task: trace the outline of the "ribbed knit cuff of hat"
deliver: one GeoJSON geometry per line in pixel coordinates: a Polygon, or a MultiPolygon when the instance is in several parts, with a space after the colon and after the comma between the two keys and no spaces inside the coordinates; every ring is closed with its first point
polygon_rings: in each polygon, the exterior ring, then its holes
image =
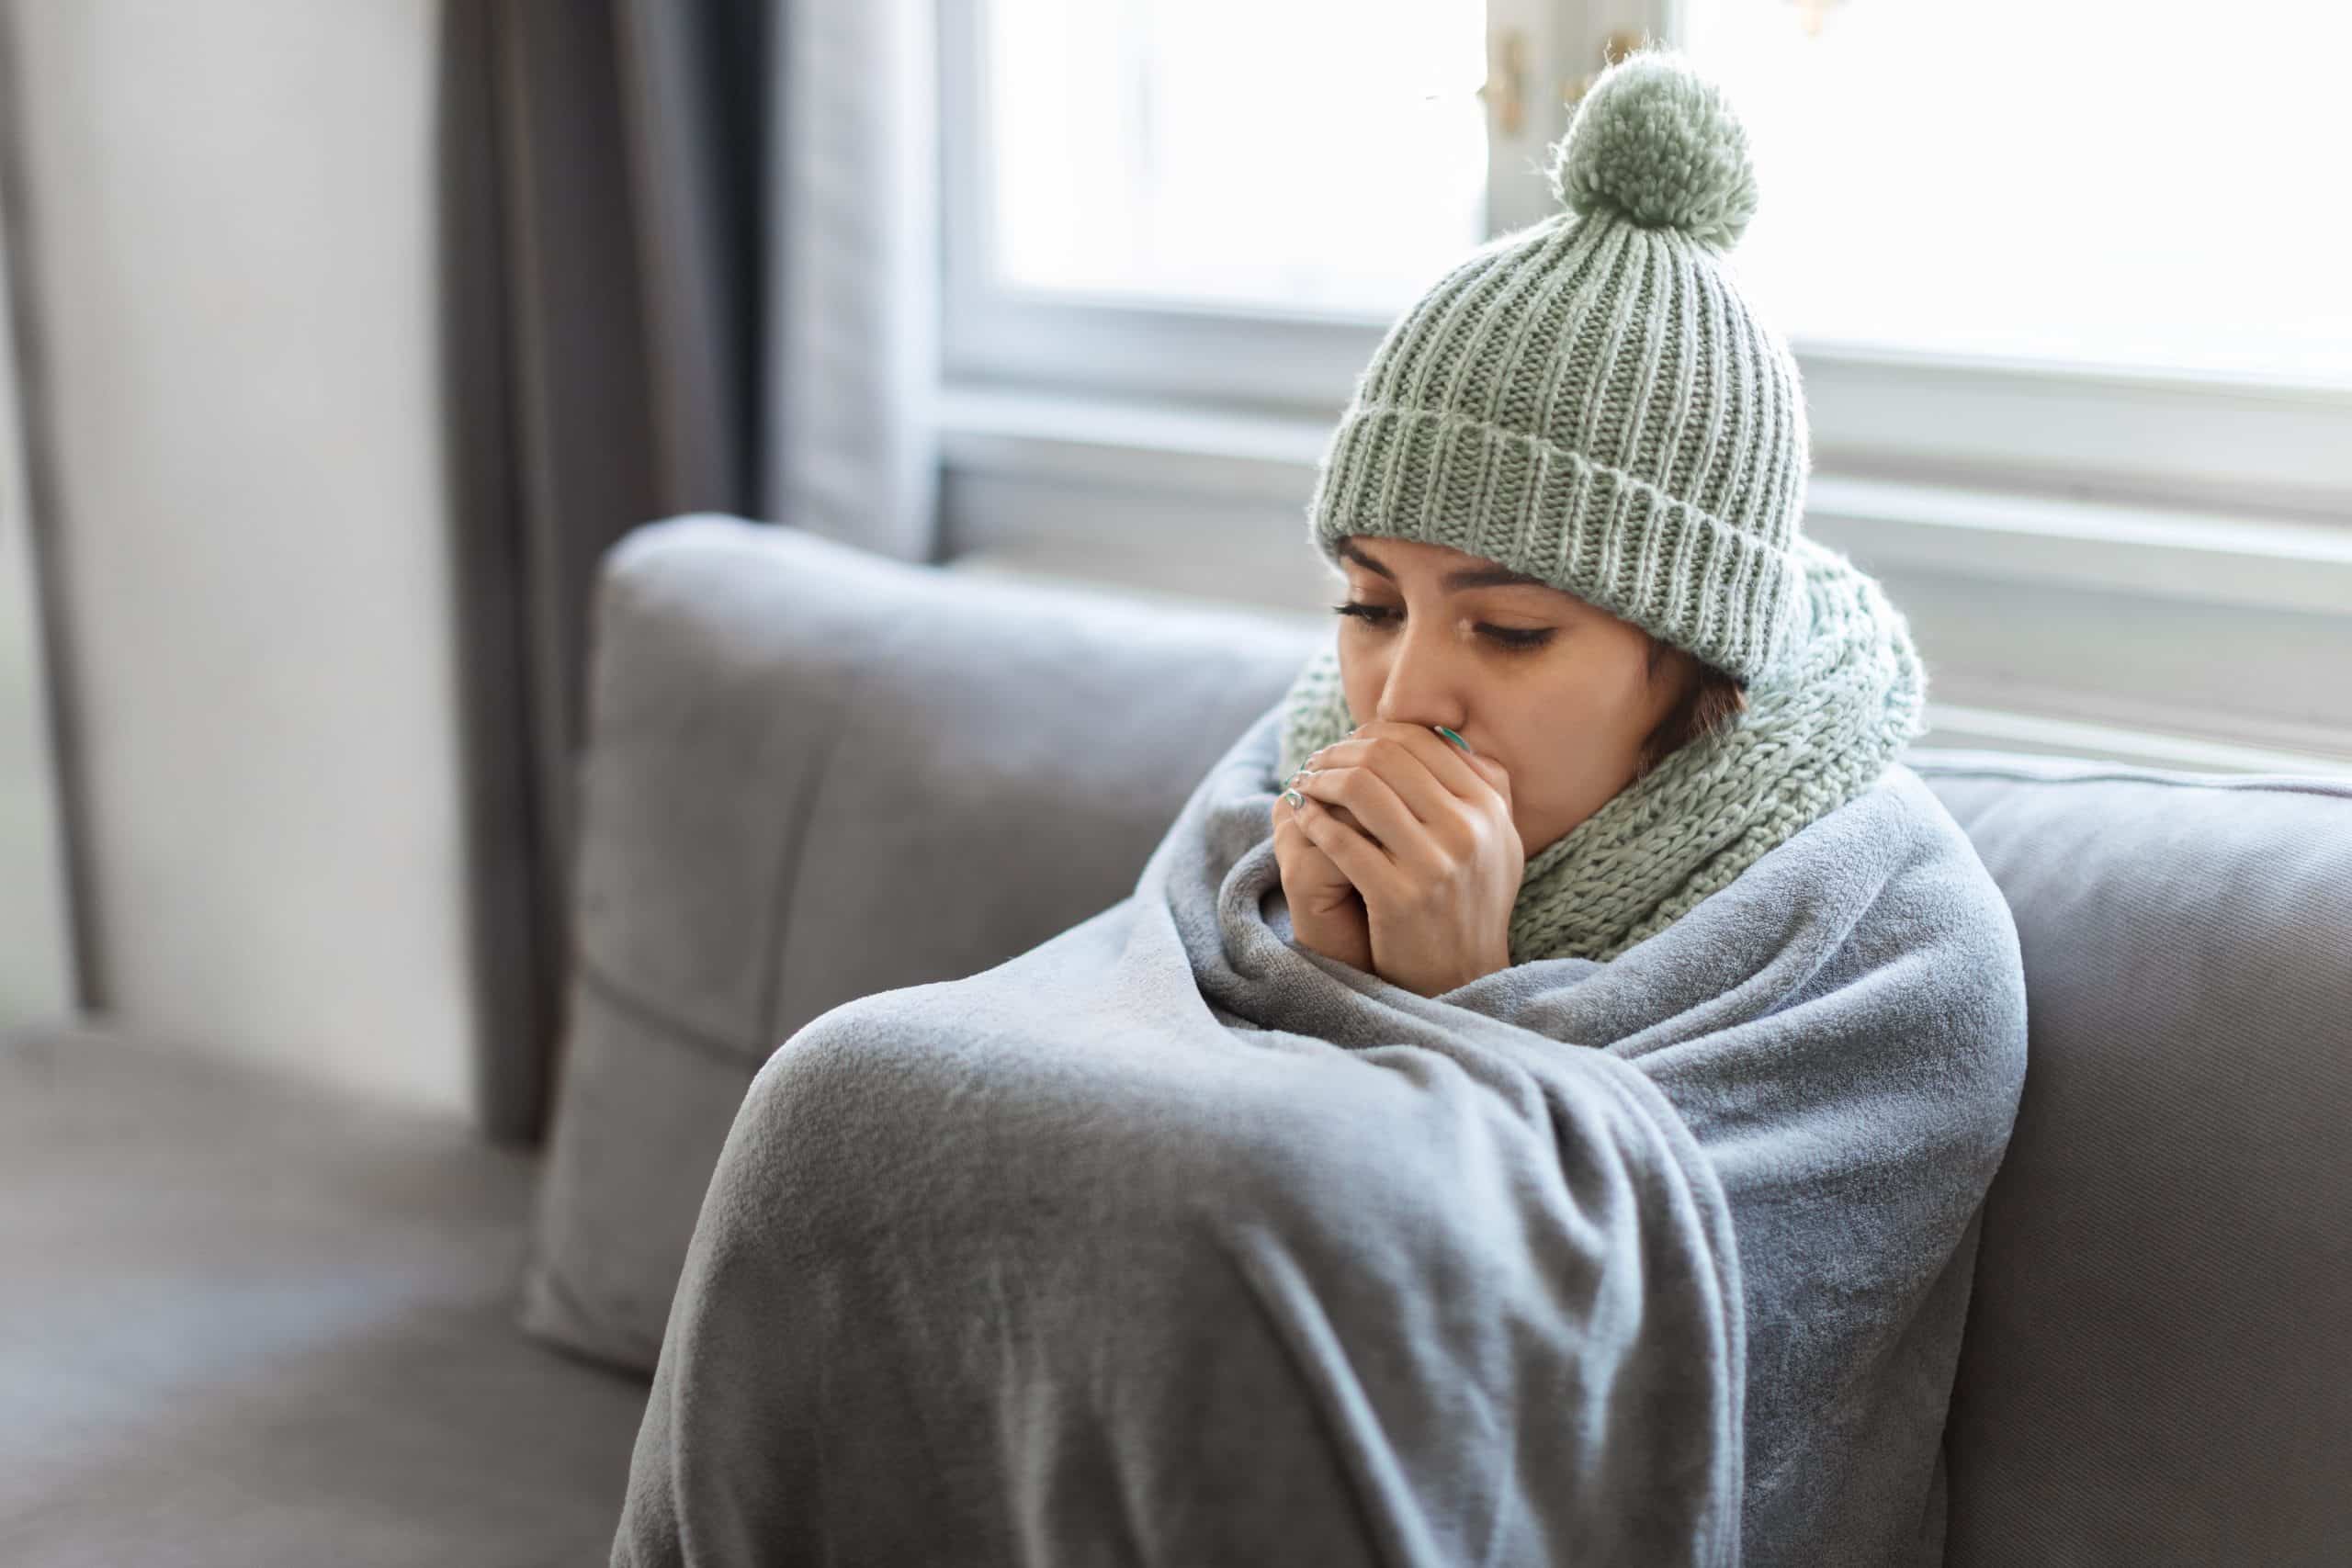
{"type": "Polygon", "coordinates": [[[1343,415],[1310,508],[1317,546],[1336,564],[1338,541],[1350,535],[1396,537],[1442,545],[1527,572],[1687,649],[1744,681],[1764,674],[1783,658],[1803,570],[1792,553],[1630,474],[1543,438],[1442,409],[1360,401],[1343,415]]]}

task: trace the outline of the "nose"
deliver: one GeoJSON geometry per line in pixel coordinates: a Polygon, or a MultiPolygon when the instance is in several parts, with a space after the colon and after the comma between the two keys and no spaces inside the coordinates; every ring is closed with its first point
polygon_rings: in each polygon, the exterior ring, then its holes
{"type": "Polygon", "coordinates": [[[1404,632],[1394,641],[1375,715],[1379,719],[1428,726],[1442,724],[1459,730],[1465,717],[1466,691],[1473,674],[1471,660],[1446,625],[1425,615],[1409,617],[1404,632]]]}

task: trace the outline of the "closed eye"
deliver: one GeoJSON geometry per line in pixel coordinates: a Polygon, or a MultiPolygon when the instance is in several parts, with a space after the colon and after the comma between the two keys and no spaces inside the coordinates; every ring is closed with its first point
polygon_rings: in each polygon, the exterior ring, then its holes
{"type": "MultiPolygon", "coordinates": [[[[1556,633],[1553,628],[1522,629],[1501,627],[1480,622],[1476,629],[1503,649],[1517,651],[1531,651],[1549,642],[1556,633]]],[[[1400,614],[1391,607],[1353,601],[1329,606],[1336,615],[1356,617],[1376,629],[1388,629],[1400,614]]]]}

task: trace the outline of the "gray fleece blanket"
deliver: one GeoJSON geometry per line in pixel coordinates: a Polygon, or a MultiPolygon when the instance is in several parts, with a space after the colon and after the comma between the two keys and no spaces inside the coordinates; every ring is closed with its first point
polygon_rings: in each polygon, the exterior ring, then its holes
{"type": "Polygon", "coordinates": [[[1292,945],[1270,830],[1278,710],[1270,710],[1212,767],[1122,903],[980,976],[864,997],[809,1022],[775,1051],[747,1092],[708,1190],[668,1324],[612,1558],[616,1564],[1871,1564],[1940,1562],[1944,1504],[1941,1441],[1984,1197],[2006,1148],[2026,1066],[2024,981],[2010,913],[1960,827],[1906,766],[1795,834],[1671,926],[1613,960],[1539,959],[1429,998],[1292,945]]]}

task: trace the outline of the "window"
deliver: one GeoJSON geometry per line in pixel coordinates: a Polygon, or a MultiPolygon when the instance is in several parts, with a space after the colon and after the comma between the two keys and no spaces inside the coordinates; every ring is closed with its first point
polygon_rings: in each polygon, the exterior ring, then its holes
{"type": "Polygon", "coordinates": [[[1751,137],[1764,197],[1736,258],[1769,314],[1799,342],[2198,373],[2352,381],[2352,296],[2342,284],[2352,244],[2352,205],[2344,198],[2342,68],[2352,53],[2352,10],[2333,0],[2295,0],[2237,12],[2166,0],[1682,0],[1679,41],[1734,96],[1751,137]]]}
{"type": "Polygon", "coordinates": [[[1059,293],[1388,317],[1486,236],[1485,0],[1000,0],[985,9],[982,94],[991,159],[981,216],[989,272],[1004,287],[1059,293]]]}
{"type": "Polygon", "coordinates": [[[1539,90],[1543,28],[1521,25],[1513,54],[1496,52],[1497,19],[1549,13],[1554,0],[940,0],[944,358],[950,387],[1008,387],[1085,395],[1137,395],[1326,419],[1335,414],[1388,321],[1473,246],[1548,211],[1539,162],[1561,118],[1539,90]],[[1524,112],[1498,117],[1505,86],[1523,97],[1524,112]]]}
{"type": "Polygon", "coordinates": [[[2226,34],[2214,10],[2157,0],[943,0],[946,372],[951,387],[1154,398],[1327,421],[1343,401],[1386,321],[1473,243],[1554,211],[1541,170],[1607,39],[1670,37],[1732,88],[1752,136],[1765,197],[1734,263],[1800,359],[1820,466],[1861,475],[2108,500],[2329,516],[2352,500],[2342,432],[2352,412],[2352,301],[2330,276],[2352,245],[2331,138],[2339,103],[2328,77],[2352,51],[2352,10],[2325,0],[2278,0],[2262,30],[2226,34]]]}

